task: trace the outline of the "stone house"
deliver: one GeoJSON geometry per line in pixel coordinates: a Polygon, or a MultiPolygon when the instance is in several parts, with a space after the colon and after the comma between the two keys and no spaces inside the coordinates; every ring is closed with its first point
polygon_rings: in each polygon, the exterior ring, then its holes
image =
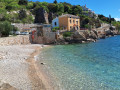
{"type": "Polygon", "coordinates": [[[80,17],[78,16],[73,15],[69,14],[66,14],[62,15],[58,17],[56,17],[56,18],[52,20],[52,28],[57,27],[61,28],[68,31],[75,30],[80,30],[80,17]]]}
{"type": "Polygon", "coordinates": [[[32,40],[32,43],[43,44],[47,44],[54,43],[54,42],[56,38],[55,37],[56,33],[51,31],[51,25],[47,24],[43,24],[45,25],[39,25],[31,28],[36,28],[36,31],[31,34],[33,35],[30,36],[32,40]]]}

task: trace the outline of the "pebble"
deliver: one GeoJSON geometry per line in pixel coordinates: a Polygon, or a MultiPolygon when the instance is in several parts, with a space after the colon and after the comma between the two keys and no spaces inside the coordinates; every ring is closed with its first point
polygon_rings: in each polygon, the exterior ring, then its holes
{"type": "MultiPolygon", "coordinates": [[[[0,64],[0,80],[4,80],[7,84],[8,83],[19,90],[32,90],[32,84],[28,76],[28,68],[29,64],[26,61],[26,60],[30,55],[31,54],[35,51],[33,50],[35,49],[31,48],[36,46],[38,45],[12,45],[14,46],[0,46],[0,61],[1,59],[0,64]],[[1,58],[2,55],[2,60],[1,58]]],[[[38,47],[39,46],[40,46],[39,44],[38,47]]]]}
{"type": "Polygon", "coordinates": [[[45,63],[41,63],[41,65],[45,65],[45,63]]]}

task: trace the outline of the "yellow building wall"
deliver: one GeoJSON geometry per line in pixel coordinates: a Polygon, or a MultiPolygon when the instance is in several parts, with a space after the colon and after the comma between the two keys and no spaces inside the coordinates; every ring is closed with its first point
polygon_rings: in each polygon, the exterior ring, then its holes
{"type": "Polygon", "coordinates": [[[59,17],[59,26],[62,27],[67,27],[65,29],[69,31],[71,30],[70,27],[71,26],[73,30],[73,28],[74,24],[77,25],[80,29],[80,19],[72,18],[68,18],[67,16],[65,17],[59,17]],[[73,24],[73,19],[75,21],[73,24]],[[77,22],[76,21],[78,21],[78,25],[77,22]],[[71,24],[70,22],[71,19],[71,24]]]}
{"type": "Polygon", "coordinates": [[[68,30],[70,30],[70,26],[71,26],[73,30],[74,24],[78,26],[80,29],[80,19],[72,18],[68,18],[68,30]],[[76,21],[78,21],[78,25],[77,22],[76,21]],[[71,24],[70,22],[71,19],[71,24]],[[74,19],[74,23],[73,21],[74,19]]]}

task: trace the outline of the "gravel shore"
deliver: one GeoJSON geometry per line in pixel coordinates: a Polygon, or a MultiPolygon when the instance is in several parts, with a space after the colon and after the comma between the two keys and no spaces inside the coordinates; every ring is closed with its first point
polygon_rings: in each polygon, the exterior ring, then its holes
{"type": "Polygon", "coordinates": [[[39,49],[43,46],[39,45],[35,44],[37,45],[32,44],[34,45],[29,44],[31,45],[20,45],[4,46],[0,46],[0,90],[46,90],[45,86],[42,81],[37,75],[37,71],[36,73],[34,65],[34,59],[33,61],[35,53],[37,54],[36,50],[41,50],[39,49]],[[7,86],[11,87],[8,89],[7,89],[8,87],[7,86]]]}

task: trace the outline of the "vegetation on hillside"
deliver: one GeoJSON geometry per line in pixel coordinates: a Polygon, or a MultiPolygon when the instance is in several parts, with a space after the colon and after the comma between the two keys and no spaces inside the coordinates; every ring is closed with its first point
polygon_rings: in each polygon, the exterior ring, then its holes
{"type": "Polygon", "coordinates": [[[120,33],[120,21],[116,21],[118,22],[115,21],[111,23],[113,24],[111,25],[114,25],[115,26],[117,30],[119,30],[120,33]]]}
{"type": "MultiPolygon", "coordinates": [[[[57,16],[64,14],[62,13],[67,14],[71,14],[80,16],[81,22],[81,28],[85,28],[100,27],[102,22],[109,23],[109,18],[102,15],[99,15],[97,19],[94,17],[90,17],[83,14],[84,12],[81,6],[79,5],[72,5],[68,3],[64,2],[62,2],[58,3],[57,0],[54,0],[53,3],[44,2],[40,2],[36,1],[36,2],[25,0],[0,0],[0,23],[2,23],[6,21],[12,23],[34,23],[34,19],[36,14],[39,13],[36,11],[40,8],[43,8],[47,13],[51,13],[50,12],[54,14],[54,16],[57,16]]],[[[114,26],[115,25],[119,30],[120,28],[120,22],[116,22],[114,18],[111,18],[111,20],[114,26]]],[[[52,17],[54,18],[56,17],[52,17]]]]}
{"type": "Polygon", "coordinates": [[[71,37],[72,33],[70,32],[65,32],[63,35],[64,39],[66,37],[71,37]]]}
{"type": "Polygon", "coordinates": [[[17,27],[16,29],[15,27],[11,25],[11,23],[7,21],[2,21],[4,22],[0,22],[0,36],[9,36],[10,32],[13,31],[17,31],[17,27]]]}

